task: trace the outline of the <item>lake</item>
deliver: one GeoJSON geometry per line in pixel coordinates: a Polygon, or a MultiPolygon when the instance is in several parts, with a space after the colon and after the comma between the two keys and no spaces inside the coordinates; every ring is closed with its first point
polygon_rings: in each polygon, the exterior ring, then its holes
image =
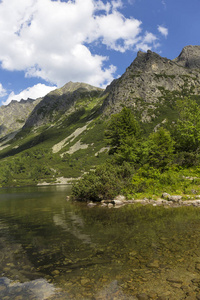
{"type": "Polygon", "coordinates": [[[107,208],[98,206],[91,208],[83,203],[72,203],[65,198],[70,192],[70,186],[49,186],[47,187],[36,187],[5,189],[0,190],[0,300],[64,299],[91,299],[96,300],[113,299],[171,299],[200,299],[200,209],[195,207],[170,208],[136,205],[129,205],[118,208],[107,208]]]}

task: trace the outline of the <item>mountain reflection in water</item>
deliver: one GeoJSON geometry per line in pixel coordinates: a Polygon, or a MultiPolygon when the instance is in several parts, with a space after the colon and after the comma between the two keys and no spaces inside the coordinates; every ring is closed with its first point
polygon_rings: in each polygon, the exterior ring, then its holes
{"type": "Polygon", "coordinates": [[[193,207],[170,209],[159,207],[136,205],[125,206],[118,209],[111,209],[99,207],[89,208],[86,204],[66,202],[66,195],[70,193],[70,188],[66,186],[58,187],[44,187],[9,189],[0,189],[0,300],[7,300],[41,300],[45,299],[62,300],[71,299],[120,300],[143,299],[147,298],[176,300],[191,297],[198,299],[200,292],[200,209],[193,207]]]}

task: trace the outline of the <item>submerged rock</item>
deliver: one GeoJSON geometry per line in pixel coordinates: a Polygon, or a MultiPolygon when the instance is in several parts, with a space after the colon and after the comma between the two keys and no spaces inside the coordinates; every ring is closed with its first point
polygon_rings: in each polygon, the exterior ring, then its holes
{"type": "Polygon", "coordinates": [[[147,267],[152,268],[159,268],[160,265],[158,260],[154,260],[154,261],[148,264],[147,267]]]}
{"type": "Polygon", "coordinates": [[[97,205],[97,204],[93,202],[90,202],[86,205],[89,207],[93,207],[97,205]]]}
{"type": "Polygon", "coordinates": [[[143,293],[142,294],[138,294],[136,295],[138,300],[148,300],[149,298],[149,296],[147,294],[143,293]]]}
{"type": "Polygon", "coordinates": [[[176,278],[167,278],[166,280],[171,283],[183,284],[182,283],[184,282],[180,279],[176,278]]]}

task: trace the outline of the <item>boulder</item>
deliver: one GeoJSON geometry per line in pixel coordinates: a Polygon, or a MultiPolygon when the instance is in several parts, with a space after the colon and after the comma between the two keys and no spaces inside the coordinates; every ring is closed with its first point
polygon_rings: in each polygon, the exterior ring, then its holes
{"type": "Polygon", "coordinates": [[[165,192],[162,194],[162,198],[166,199],[170,199],[168,198],[171,197],[171,195],[165,192]]]}
{"type": "Polygon", "coordinates": [[[179,202],[182,198],[182,196],[178,195],[172,195],[174,196],[169,196],[171,197],[167,198],[173,202],[179,202]]]}
{"type": "Polygon", "coordinates": [[[119,201],[123,202],[127,200],[126,199],[125,196],[121,195],[119,195],[115,197],[114,201],[119,201]]]}
{"type": "Polygon", "coordinates": [[[123,205],[124,203],[124,202],[119,200],[115,200],[113,201],[115,205],[123,205]]]}

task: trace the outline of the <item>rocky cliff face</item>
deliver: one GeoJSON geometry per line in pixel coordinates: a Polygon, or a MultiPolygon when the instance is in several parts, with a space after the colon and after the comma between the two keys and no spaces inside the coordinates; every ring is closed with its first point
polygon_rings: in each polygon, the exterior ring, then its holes
{"type": "Polygon", "coordinates": [[[190,69],[200,69],[200,46],[185,46],[179,56],[173,61],[177,63],[177,64],[190,69]]]}
{"type": "Polygon", "coordinates": [[[98,97],[103,91],[102,89],[83,83],[77,83],[69,82],[61,88],[53,91],[47,94],[42,100],[34,109],[26,122],[24,127],[30,127],[35,126],[37,127],[48,123],[52,123],[56,121],[65,114],[73,112],[75,110],[74,105],[79,101],[88,102],[93,97],[98,97]]]}
{"type": "Polygon", "coordinates": [[[41,101],[41,98],[40,98],[36,100],[30,99],[26,100],[26,101],[22,99],[20,102],[13,100],[9,105],[3,106],[0,107],[0,137],[2,137],[12,132],[15,132],[22,128],[26,121],[29,115],[37,104],[41,101]]]}
{"type": "Polygon", "coordinates": [[[108,95],[105,100],[102,108],[104,115],[109,115],[120,111],[123,106],[134,107],[135,111],[140,112],[141,116],[143,122],[150,122],[155,116],[154,111],[160,106],[165,104],[165,102],[189,95],[200,95],[200,46],[187,46],[182,51],[180,55],[174,60],[164,58],[153,52],[149,51],[146,53],[139,51],[136,58],[130,66],[122,76],[122,77],[112,82],[104,92],[108,95]]]}

